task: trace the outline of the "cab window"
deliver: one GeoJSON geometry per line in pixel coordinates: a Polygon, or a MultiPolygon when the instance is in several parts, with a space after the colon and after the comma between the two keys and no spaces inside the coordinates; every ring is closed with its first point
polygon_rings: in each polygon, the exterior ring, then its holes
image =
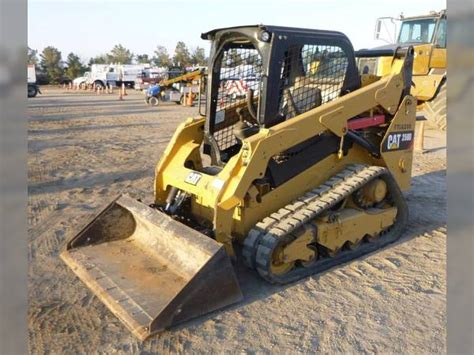
{"type": "Polygon", "coordinates": [[[415,20],[404,21],[401,26],[399,38],[398,42],[401,44],[408,43],[431,43],[436,25],[436,19],[419,19],[415,20]]]}
{"type": "Polygon", "coordinates": [[[345,79],[349,63],[348,57],[341,47],[337,46],[322,44],[308,44],[304,45],[294,45],[289,47],[285,54],[285,58],[282,64],[280,79],[280,88],[279,105],[280,113],[285,119],[289,119],[330,101],[340,96],[345,79]]]}
{"type": "Polygon", "coordinates": [[[445,18],[443,19],[441,19],[438,28],[436,38],[436,44],[441,48],[446,48],[447,37],[446,36],[447,22],[445,18]]]}

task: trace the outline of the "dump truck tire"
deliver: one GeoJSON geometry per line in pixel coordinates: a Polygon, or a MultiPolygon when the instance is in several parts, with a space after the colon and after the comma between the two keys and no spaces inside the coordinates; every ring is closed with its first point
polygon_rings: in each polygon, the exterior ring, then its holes
{"type": "Polygon", "coordinates": [[[441,87],[434,99],[425,103],[425,116],[428,122],[433,126],[445,131],[447,127],[446,114],[446,87],[448,83],[444,82],[441,87]]]}
{"type": "Polygon", "coordinates": [[[28,85],[28,89],[27,96],[30,98],[36,97],[38,93],[38,90],[36,86],[34,85],[28,85]]]}

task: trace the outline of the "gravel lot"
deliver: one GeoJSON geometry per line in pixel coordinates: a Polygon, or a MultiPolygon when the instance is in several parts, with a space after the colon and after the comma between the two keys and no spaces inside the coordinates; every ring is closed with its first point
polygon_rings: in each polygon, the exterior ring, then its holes
{"type": "Polygon", "coordinates": [[[71,92],[56,88],[42,88],[43,94],[29,100],[28,163],[29,185],[28,219],[30,228],[29,241],[29,344],[31,353],[170,353],[181,352],[254,353],[335,352],[446,353],[446,135],[442,132],[427,129],[425,141],[426,153],[415,153],[412,190],[407,195],[411,215],[409,227],[399,242],[361,259],[284,287],[269,285],[238,264],[237,271],[245,298],[243,302],[184,324],[142,343],[138,341],[75,276],[57,256],[62,244],[91,213],[124,190],[131,188],[152,192],[154,167],[178,123],[187,117],[197,115],[197,109],[165,103],[157,108],[146,107],[141,93],[130,91],[122,102],[117,95],[99,95],[88,92],[71,92]]]}

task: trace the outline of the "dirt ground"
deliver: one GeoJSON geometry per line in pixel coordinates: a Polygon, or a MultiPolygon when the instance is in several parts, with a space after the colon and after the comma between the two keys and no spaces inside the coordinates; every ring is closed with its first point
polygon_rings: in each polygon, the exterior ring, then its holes
{"type": "Polygon", "coordinates": [[[237,265],[237,273],[245,299],[240,303],[176,327],[144,342],[137,341],[128,331],[59,259],[58,254],[64,240],[74,234],[75,228],[100,206],[131,187],[152,193],[154,167],[178,123],[187,117],[197,115],[197,109],[166,103],[157,108],[146,107],[142,94],[130,91],[123,101],[118,101],[117,95],[99,95],[45,87],[42,95],[29,100],[28,162],[29,192],[28,219],[30,228],[29,241],[29,344],[31,353],[163,353],[188,352],[245,353],[347,352],[422,353],[446,353],[446,135],[441,132],[427,129],[425,141],[426,153],[415,153],[412,189],[407,195],[411,215],[409,226],[399,242],[361,259],[284,287],[268,285],[242,266],[237,265]]]}

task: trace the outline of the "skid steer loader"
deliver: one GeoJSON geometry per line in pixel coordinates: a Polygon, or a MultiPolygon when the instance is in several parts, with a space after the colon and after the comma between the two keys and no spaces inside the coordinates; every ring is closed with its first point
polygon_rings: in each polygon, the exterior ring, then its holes
{"type": "Polygon", "coordinates": [[[321,271],[375,250],[398,238],[407,220],[407,207],[402,192],[410,187],[416,104],[410,93],[413,53],[411,47],[391,53],[394,63],[392,72],[383,78],[358,74],[353,48],[347,37],[338,32],[258,25],[218,29],[203,34],[202,38],[212,41],[206,104],[200,117],[191,118],[180,124],[156,167],[154,186],[154,203],[147,205],[127,195],[119,196],[66,244],[60,256],[79,277],[140,340],[176,324],[239,301],[243,298],[231,263],[239,258],[268,282],[284,284],[321,271]],[[246,80],[247,94],[245,98],[226,95],[226,80],[246,80]]]}

